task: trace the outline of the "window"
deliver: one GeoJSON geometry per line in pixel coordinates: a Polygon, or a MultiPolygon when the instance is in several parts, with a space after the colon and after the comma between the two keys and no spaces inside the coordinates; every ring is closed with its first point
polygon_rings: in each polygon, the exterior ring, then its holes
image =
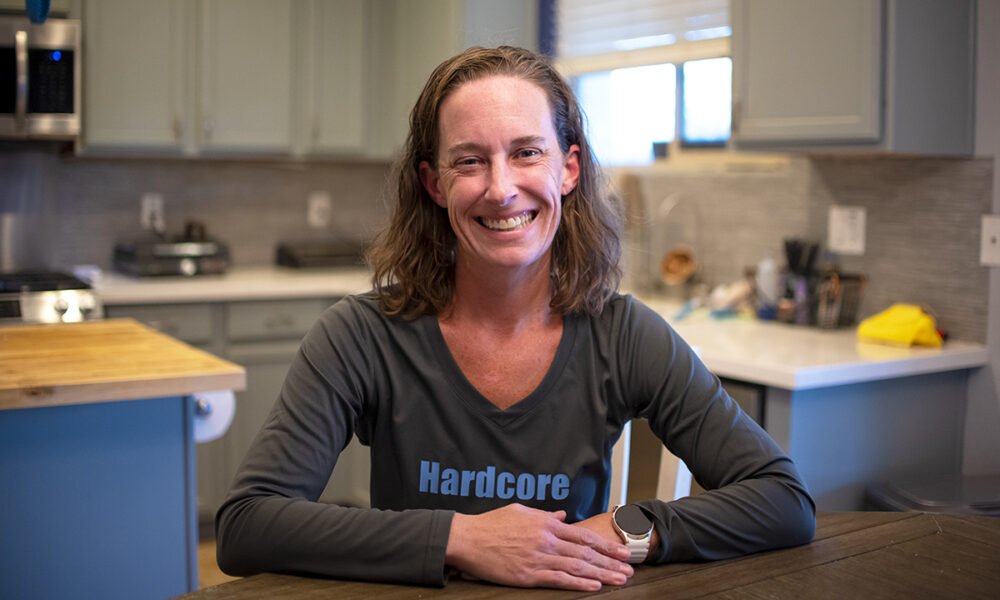
{"type": "Polygon", "coordinates": [[[587,116],[588,134],[600,161],[606,165],[630,165],[652,163],[655,145],[675,152],[685,148],[725,146],[730,132],[732,66],[729,51],[728,0],[557,0],[555,45],[559,69],[570,79],[587,116]]]}

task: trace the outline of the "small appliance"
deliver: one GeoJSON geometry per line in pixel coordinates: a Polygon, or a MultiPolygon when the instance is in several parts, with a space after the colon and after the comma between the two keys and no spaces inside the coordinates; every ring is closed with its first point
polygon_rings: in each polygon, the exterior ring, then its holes
{"type": "Polygon", "coordinates": [[[130,276],[187,276],[223,274],[229,266],[229,250],[223,242],[207,237],[205,225],[196,221],[187,221],[184,234],[170,239],[163,235],[151,233],[149,236],[126,242],[120,242],[115,245],[113,259],[115,269],[130,276]]]}

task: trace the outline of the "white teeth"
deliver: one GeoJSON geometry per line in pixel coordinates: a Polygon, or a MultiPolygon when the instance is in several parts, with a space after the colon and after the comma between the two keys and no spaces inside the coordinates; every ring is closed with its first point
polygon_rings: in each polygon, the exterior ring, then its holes
{"type": "Polygon", "coordinates": [[[489,219],[484,217],[479,220],[488,228],[497,231],[508,231],[517,229],[527,225],[534,219],[534,213],[528,212],[518,216],[504,219],[489,219]]]}

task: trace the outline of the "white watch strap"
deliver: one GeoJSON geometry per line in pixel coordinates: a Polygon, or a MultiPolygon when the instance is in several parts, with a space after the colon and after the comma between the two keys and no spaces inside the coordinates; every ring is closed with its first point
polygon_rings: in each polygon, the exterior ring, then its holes
{"type": "Polygon", "coordinates": [[[642,539],[627,539],[626,544],[630,551],[630,556],[628,560],[629,564],[635,564],[642,563],[648,555],[651,537],[646,537],[642,539]]]}

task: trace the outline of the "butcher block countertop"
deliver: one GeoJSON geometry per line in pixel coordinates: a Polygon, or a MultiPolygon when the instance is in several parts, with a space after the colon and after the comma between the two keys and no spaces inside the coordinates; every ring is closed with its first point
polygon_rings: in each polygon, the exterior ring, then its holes
{"type": "Polygon", "coordinates": [[[0,409],[13,409],[185,395],[208,390],[243,390],[246,382],[245,370],[237,365],[190,346],[130,319],[113,319],[80,323],[51,325],[24,325],[0,327],[0,409]]]}

